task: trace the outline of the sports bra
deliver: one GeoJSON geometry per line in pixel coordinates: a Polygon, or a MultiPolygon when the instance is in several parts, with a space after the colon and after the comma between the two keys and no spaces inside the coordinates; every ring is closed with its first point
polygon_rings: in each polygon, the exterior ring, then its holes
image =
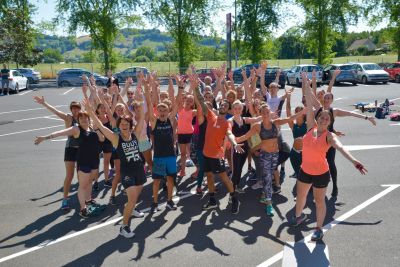
{"type": "Polygon", "coordinates": [[[307,132],[307,126],[306,122],[304,122],[300,125],[299,126],[296,122],[293,126],[293,130],[292,131],[294,140],[295,139],[300,138],[304,136],[307,132]]]}
{"type": "Polygon", "coordinates": [[[279,131],[277,127],[272,123],[272,127],[273,128],[269,129],[264,128],[263,124],[261,121],[261,125],[260,136],[261,140],[265,140],[277,138],[278,137],[278,133],[279,131]]]}

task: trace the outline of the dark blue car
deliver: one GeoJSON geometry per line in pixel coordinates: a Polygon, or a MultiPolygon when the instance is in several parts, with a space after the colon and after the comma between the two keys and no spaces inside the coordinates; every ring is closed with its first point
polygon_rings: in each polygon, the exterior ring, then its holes
{"type": "MultiPolygon", "coordinates": [[[[247,77],[249,77],[251,69],[256,68],[256,70],[259,66],[259,64],[248,64],[238,68],[234,69],[233,72],[233,76],[234,82],[239,84],[243,82],[242,73],[241,75],[242,69],[245,69],[247,77]]],[[[269,67],[266,69],[265,78],[265,83],[268,87],[270,83],[271,83],[275,81],[277,71],[281,68],[272,66],[273,67],[269,67]]],[[[286,79],[286,72],[282,71],[279,78],[279,84],[280,88],[284,88],[285,87],[286,79]]],[[[259,85],[259,82],[257,82],[257,85],[259,85]]]]}

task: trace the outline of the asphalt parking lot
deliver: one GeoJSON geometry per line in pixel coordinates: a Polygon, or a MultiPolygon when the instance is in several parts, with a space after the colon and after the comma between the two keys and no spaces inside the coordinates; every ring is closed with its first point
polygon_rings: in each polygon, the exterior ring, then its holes
{"type": "MultiPolygon", "coordinates": [[[[195,169],[190,167],[187,176],[180,181],[176,198],[178,211],[164,211],[154,215],[146,213],[145,219],[133,219],[131,224],[136,233],[135,239],[127,240],[118,236],[121,214],[125,197],[121,193],[117,198],[121,205],[109,208],[99,217],[82,220],[75,208],[66,214],[60,210],[64,172],[63,154],[65,142],[63,138],[46,142],[37,147],[33,143],[34,138],[63,128],[63,122],[32,101],[33,95],[43,95],[48,102],[67,113],[69,101],[82,99],[80,87],[56,88],[40,84],[35,89],[8,96],[0,96],[0,142],[2,150],[0,155],[1,179],[0,204],[2,217],[0,223],[0,266],[11,266],[190,266],[281,266],[284,246],[289,242],[307,243],[315,225],[314,205],[311,199],[305,212],[310,215],[309,220],[299,228],[288,228],[287,218],[293,215],[294,199],[291,192],[296,180],[287,177],[292,173],[290,162],[286,163],[286,177],[281,194],[273,196],[276,213],[273,218],[266,217],[262,205],[258,203],[259,191],[251,190],[247,175],[241,180],[246,192],[238,196],[242,204],[238,215],[231,215],[225,188],[221,186],[218,194],[219,208],[214,211],[202,212],[201,207],[207,200],[207,196],[199,197],[194,194],[195,184],[189,176],[195,169]]],[[[400,238],[399,218],[400,188],[399,160],[400,156],[400,123],[387,120],[378,120],[375,128],[367,121],[354,118],[337,118],[334,128],[346,134],[340,139],[368,169],[368,174],[362,177],[340,153],[335,157],[338,169],[339,196],[336,202],[327,196],[327,231],[321,245],[329,250],[329,256],[321,250],[309,250],[299,246],[293,246],[299,260],[312,259],[321,266],[368,266],[400,266],[400,238]]],[[[382,102],[387,98],[396,104],[392,108],[400,111],[400,84],[390,83],[352,86],[348,85],[335,86],[333,92],[335,100],[333,107],[354,111],[353,104],[359,102],[382,102]]],[[[146,211],[151,203],[151,179],[149,178],[138,204],[138,209],[146,211]]],[[[97,198],[100,203],[107,203],[111,193],[101,185],[97,198]]],[[[71,200],[74,207],[78,205],[76,197],[77,181],[76,176],[73,182],[71,200]]],[[[292,101],[293,108],[300,102],[301,90],[296,88],[292,101]]],[[[285,140],[290,144],[294,141],[286,125],[283,130],[285,140]]],[[[160,203],[165,202],[165,193],[161,193],[160,203]]]]}

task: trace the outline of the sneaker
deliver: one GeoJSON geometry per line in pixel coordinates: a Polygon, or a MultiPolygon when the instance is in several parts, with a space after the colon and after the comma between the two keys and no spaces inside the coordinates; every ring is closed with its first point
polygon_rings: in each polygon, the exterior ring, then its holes
{"type": "Polygon", "coordinates": [[[115,196],[110,196],[109,203],[109,204],[114,206],[117,205],[116,198],[115,196]]]}
{"type": "Polygon", "coordinates": [[[101,211],[106,209],[107,205],[103,204],[101,204],[97,203],[94,199],[90,199],[92,200],[86,201],[86,205],[90,208],[88,209],[95,208],[101,210],[101,211]]]}
{"type": "Polygon", "coordinates": [[[167,201],[167,205],[166,203],[167,208],[169,208],[171,210],[177,210],[177,207],[175,203],[171,200],[167,201]]]}
{"type": "Polygon", "coordinates": [[[216,199],[211,199],[211,197],[207,204],[203,205],[202,209],[205,210],[207,210],[217,208],[217,204],[215,200],[216,199]]]}
{"type": "Polygon", "coordinates": [[[324,235],[323,231],[322,230],[322,229],[317,227],[312,235],[311,240],[312,241],[317,241],[322,239],[324,235]]]}
{"type": "Polygon", "coordinates": [[[298,226],[304,222],[307,218],[307,216],[303,213],[298,217],[293,216],[290,221],[290,225],[293,226],[298,226]]]}
{"type": "Polygon", "coordinates": [[[84,218],[85,219],[86,219],[92,216],[91,212],[86,208],[82,209],[79,213],[80,217],[84,218]]]}
{"type": "Polygon", "coordinates": [[[259,202],[263,204],[270,204],[268,203],[272,200],[266,198],[265,193],[262,193],[260,197],[259,202]]]}
{"type": "Polygon", "coordinates": [[[129,226],[127,225],[123,226],[122,227],[121,225],[119,234],[124,237],[127,238],[131,238],[135,236],[135,233],[132,231],[131,231],[129,226]]]}
{"type": "Polygon", "coordinates": [[[109,172],[109,177],[114,177],[115,175],[115,170],[114,169],[110,169],[109,172]]]}
{"type": "Polygon", "coordinates": [[[273,217],[274,215],[274,210],[272,204],[268,204],[267,206],[266,204],[265,210],[266,214],[268,215],[266,216],[273,217]]]}
{"type": "Polygon", "coordinates": [[[235,192],[239,194],[242,194],[246,192],[241,188],[239,187],[236,187],[235,192]]]}
{"type": "Polygon", "coordinates": [[[232,198],[232,214],[238,214],[239,210],[240,202],[237,198],[233,197],[232,198]]]}
{"type": "Polygon", "coordinates": [[[62,203],[61,209],[64,210],[69,210],[70,208],[69,204],[68,203],[68,199],[64,199],[63,198],[62,203]]]}
{"type": "Polygon", "coordinates": [[[228,204],[232,204],[232,197],[233,196],[229,195],[228,204]]]}
{"type": "Polygon", "coordinates": [[[202,191],[201,187],[197,187],[196,190],[196,195],[201,196],[203,195],[203,191],[202,191]]]}
{"type": "Polygon", "coordinates": [[[191,167],[195,166],[194,162],[190,159],[186,160],[185,166],[187,167],[191,167]]]}
{"type": "Polygon", "coordinates": [[[107,187],[112,187],[112,181],[111,183],[110,179],[106,180],[108,181],[104,181],[104,186],[107,187]]]}
{"type": "Polygon", "coordinates": [[[92,188],[93,191],[99,191],[99,186],[97,181],[95,181],[92,188]]]}
{"type": "Polygon", "coordinates": [[[277,194],[281,192],[281,186],[272,185],[273,193],[273,194],[277,194]]]}
{"type": "Polygon", "coordinates": [[[142,212],[141,212],[135,208],[132,213],[132,215],[136,218],[142,218],[146,215],[142,212]]]}
{"type": "Polygon", "coordinates": [[[150,212],[153,213],[155,213],[161,210],[158,205],[158,203],[153,203],[151,206],[150,212]]]}
{"type": "Polygon", "coordinates": [[[257,182],[250,187],[254,190],[255,190],[263,188],[262,182],[260,181],[257,182]]]}

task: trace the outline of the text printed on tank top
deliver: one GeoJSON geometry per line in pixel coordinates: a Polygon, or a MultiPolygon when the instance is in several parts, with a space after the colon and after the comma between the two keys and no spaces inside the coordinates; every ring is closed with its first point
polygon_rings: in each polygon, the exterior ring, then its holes
{"type": "Polygon", "coordinates": [[[139,150],[138,145],[136,141],[131,141],[129,142],[123,142],[121,145],[125,155],[128,162],[132,160],[135,162],[140,160],[139,150]]]}

